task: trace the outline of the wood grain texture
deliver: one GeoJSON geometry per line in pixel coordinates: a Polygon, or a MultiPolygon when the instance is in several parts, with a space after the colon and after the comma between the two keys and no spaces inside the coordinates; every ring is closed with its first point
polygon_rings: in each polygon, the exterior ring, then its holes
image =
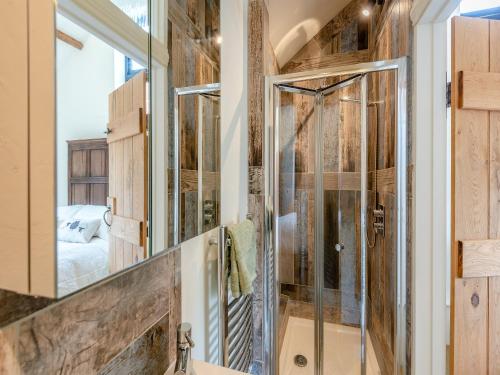
{"type": "Polygon", "coordinates": [[[263,0],[249,0],[248,5],[248,56],[253,56],[249,59],[248,70],[248,108],[252,109],[248,114],[248,121],[249,151],[248,160],[249,166],[263,166],[263,144],[264,102],[263,98],[264,90],[264,81],[263,79],[265,66],[264,57],[265,52],[264,35],[264,14],[266,6],[263,0]]]}
{"type": "Polygon", "coordinates": [[[56,237],[55,233],[56,217],[55,177],[56,173],[56,148],[55,79],[55,31],[53,26],[55,13],[53,0],[43,0],[34,2],[28,2],[29,34],[29,133],[30,207],[30,294],[52,297],[56,297],[56,237]]]}
{"type": "Polygon", "coordinates": [[[323,55],[311,57],[301,60],[294,60],[289,62],[281,70],[282,73],[288,73],[305,71],[317,69],[329,68],[350,65],[370,61],[370,55],[369,50],[358,51],[343,53],[335,53],[328,55],[323,55]]]}
{"type": "MultiPolygon", "coordinates": [[[[143,242],[143,238],[144,222],[116,215],[113,215],[112,223],[110,229],[110,234],[125,241],[127,243],[139,246],[144,246],[143,242]]],[[[127,249],[131,252],[133,249],[127,249]]]]}
{"type": "Polygon", "coordinates": [[[454,216],[455,239],[483,239],[488,237],[488,216],[489,204],[488,197],[489,175],[488,163],[489,157],[488,120],[488,113],[483,111],[464,110],[458,109],[458,88],[459,72],[464,70],[479,71],[487,71],[489,67],[489,23],[477,19],[461,17],[462,18],[454,18],[452,23],[454,38],[452,43],[453,89],[452,129],[454,162],[452,166],[452,199],[454,203],[454,216]]]}
{"type": "Polygon", "coordinates": [[[75,48],[80,50],[84,47],[83,43],[75,38],[72,37],[66,33],[60,30],[56,30],[56,38],[60,40],[75,48]]]}
{"type": "Polygon", "coordinates": [[[480,278],[458,278],[459,264],[465,261],[462,272],[466,275],[471,266],[475,274],[491,272],[483,267],[478,268],[476,263],[485,257],[493,249],[483,244],[475,243],[473,258],[470,251],[465,250],[466,241],[487,239],[490,234],[490,188],[491,184],[489,163],[490,157],[490,138],[489,113],[485,111],[460,108],[460,80],[461,72],[469,74],[489,72],[490,64],[490,21],[464,17],[453,17],[452,22],[452,193],[452,241],[454,248],[452,252],[451,329],[450,370],[452,374],[487,374],[488,367],[488,279],[484,277],[480,278]],[[461,255],[458,241],[464,241],[461,255]]]}
{"type": "MultiPolygon", "coordinates": [[[[489,235],[491,239],[500,239],[500,112],[496,111],[489,112],[490,130],[490,162],[489,169],[490,173],[489,198],[489,235]]],[[[488,278],[489,286],[489,374],[500,374],[500,280],[497,276],[488,278]]],[[[500,42],[500,22],[496,21],[490,21],[490,46],[489,50],[490,56],[490,72],[500,73],[500,52],[498,46],[500,42]]]]}
{"type": "Polygon", "coordinates": [[[80,204],[89,205],[106,205],[106,201],[108,196],[108,177],[109,173],[108,162],[109,158],[106,138],[95,139],[67,141],[68,145],[68,205],[80,204]]]}
{"type": "MultiPolygon", "coordinates": [[[[287,62],[280,68],[284,72],[289,72],[294,71],[294,67],[299,66],[305,61],[323,56],[331,55],[341,53],[348,53],[358,51],[358,22],[361,16],[361,11],[363,4],[363,0],[353,0],[331,20],[307,43],[287,62]]],[[[360,49],[367,49],[367,45],[360,49]]]]}
{"type": "MultiPolygon", "coordinates": [[[[489,156],[490,160],[489,171],[489,178],[490,182],[489,189],[489,238],[500,238],[500,111],[493,111],[489,113],[490,140],[489,147],[489,156]]],[[[490,72],[500,73],[500,50],[498,46],[500,42],[500,22],[490,22],[490,46],[489,50],[490,56],[490,72]]]]}
{"type": "Polygon", "coordinates": [[[9,0],[0,2],[0,14],[10,14],[0,25],[0,41],[2,50],[9,51],[9,58],[0,61],[0,80],[2,84],[0,96],[0,171],[3,177],[2,190],[0,197],[0,206],[3,212],[0,219],[0,234],[3,239],[0,249],[0,256],[2,260],[2,272],[0,272],[0,287],[6,289],[24,293],[29,293],[29,207],[28,196],[29,192],[28,177],[29,150],[28,135],[28,42],[28,1],[9,0]]]}
{"type": "Polygon", "coordinates": [[[500,110],[500,73],[482,72],[477,72],[461,71],[459,74],[459,108],[464,109],[470,109],[492,111],[496,111],[500,110]]]}
{"type": "Polygon", "coordinates": [[[453,313],[455,317],[454,336],[454,346],[455,350],[454,363],[454,375],[487,374],[488,368],[488,282],[488,278],[471,278],[469,279],[455,279],[455,303],[453,307],[453,313]]]}
{"type": "MultiPolygon", "coordinates": [[[[176,327],[180,320],[180,248],[175,248],[156,257],[127,272],[116,276],[84,291],[66,298],[19,321],[0,331],[0,373],[5,374],[34,374],[95,374],[109,370],[117,365],[118,357],[126,362],[127,353],[131,354],[127,363],[140,374],[150,373],[146,369],[156,366],[153,374],[163,374],[175,358],[176,341],[175,337],[176,327]],[[149,341],[145,349],[150,352],[141,354],[136,351],[141,341],[149,341]],[[149,331],[152,327],[157,336],[152,336],[149,331]],[[168,323],[163,319],[167,313],[169,317],[168,323]],[[8,366],[6,371],[2,372],[4,364],[8,366]]],[[[122,361],[123,367],[128,365],[122,361]]]]}
{"type": "Polygon", "coordinates": [[[458,248],[458,264],[459,268],[457,272],[458,277],[468,278],[475,277],[481,277],[500,276],[500,240],[478,240],[474,241],[459,241],[458,248]]]}
{"type": "Polygon", "coordinates": [[[166,314],[163,318],[150,328],[141,336],[133,342],[98,373],[100,375],[120,375],[124,374],[131,375],[156,374],[162,374],[176,358],[172,358],[165,348],[169,348],[169,314],[166,314]]]}
{"type": "MultiPolygon", "coordinates": [[[[123,117],[115,119],[108,124],[108,129],[112,131],[107,138],[107,142],[109,143],[121,140],[125,138],[129,138],[142,133],[144,128],[146,121],[145,113],[143,108],[140,107],[136,109],[131,111],[123,117]]],[[[130,92],[127,96],[127,98],[132,98],[132,93],[130,92]]]]}
{"type": "Polygon", "coordinates": [[[500,374],[500,296],[500,277],[490,277],[488,280],[488,296],[489,300],[488,311],[488,325],[489,339],[488,344],[489,348],[488,357],[488,375],[496,375],[500,374]]]}
{"type": "Polygon", "coordinates": [[[141,72],[110,94],[110,123],[114,126],[107,138],[110,169],[109,177],[110,195],[115,201],[110,240],[110,271],[114,272],[130,266],[146,258],[146,243],[147,193],[148,189],[147,174],[147,135],[145,129],[145,115],[143,110],[146,106],[146,72],[141,72]]]}

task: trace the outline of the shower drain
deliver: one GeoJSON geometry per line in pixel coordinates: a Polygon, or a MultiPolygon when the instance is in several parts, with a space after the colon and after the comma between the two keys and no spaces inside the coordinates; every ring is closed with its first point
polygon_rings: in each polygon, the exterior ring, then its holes
{"type": "Polygon", "coordinates": [[[297,354],[294,358],[294,364],[299,367],[306,367],[307,365],[307,358],[304,356],[300,354],[297,354]]]}

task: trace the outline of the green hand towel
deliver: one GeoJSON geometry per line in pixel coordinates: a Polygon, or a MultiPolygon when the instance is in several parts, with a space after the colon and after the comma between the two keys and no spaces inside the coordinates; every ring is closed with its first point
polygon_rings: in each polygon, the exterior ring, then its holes
{"type": "Polygon", "coordinates": [[[229,226],[228,232],[231,239],[230,262],[231,269],[230,272],[230,282],[232,294],[234,298],[238,298],[242,295],[247,295],[253,293],[253,282],[256,277],[256,235],[254,223],[247,219],[241,223],[229,226]]]}

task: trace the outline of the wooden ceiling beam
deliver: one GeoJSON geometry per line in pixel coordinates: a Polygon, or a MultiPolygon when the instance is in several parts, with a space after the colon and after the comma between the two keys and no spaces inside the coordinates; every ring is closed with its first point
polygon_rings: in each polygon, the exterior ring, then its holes
{"type": "Polygon", "coordinates": [[[80,50],[83,49],[84,45],[83,43],[67,34],[59,30],[56,30],[56,38],[70,45],[75,48],[80,50]]]}

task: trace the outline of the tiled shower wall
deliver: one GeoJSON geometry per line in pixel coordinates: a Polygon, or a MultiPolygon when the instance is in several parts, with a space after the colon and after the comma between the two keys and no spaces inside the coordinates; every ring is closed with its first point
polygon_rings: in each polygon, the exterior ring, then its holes
{"type": "Polygon", "coordinates": [[[16,375],[27,374],[162,374],[175,359],[176,341],[176,328],[181,318],[180,249],[176,248],[153,258],[131,270],[122,273],[91,288],[59,301],[44,300],[47,306],[33,313],[30,308],[39,304],[41,299],[10,294],[7,299],[0,300],[0,311],[5,309],[17,314],[18,320],[0,329],[0,374],[16,375]]]}
{"type": "MultiPolygon", "coordinates": [[[[379,17],[381,21],[376,25],[372,25],[374,37],[370,39],[371,60],[386,60],[406,56],[410,57],[407,74],[408,116],[408,147],[407,151],[408,165],[407,240],[407,273],[406,277],[407,291],[407,330],[406,334],[407,342],[406,350],[407,356],[407,374],[411,371],[411,342],[412,336],[411,297],[412,231],[412,207],[413,201],[412,190],[413,180],[412,135],[411,110],[412,70],[411,65],[413,32],[411,24],[410,15],[412,0],[394,0],[386,1],[379,17]]],[[[392,363],[394,347],[395,329],[393,322],[395,312],[385,307],[394,305],[394,296],[385,286],[395,283],[395,269],[393,248],[388,246],[391,236],[395,236],[396,217],[387,216],[386,220],[392,229],[382,241],[378,241],[375,249],[369,258],[369,296],[372,301],[369,319],[369,329],[374,347],[383,373],[392,373],[394,364],[392,363]]],[[[384,115],[384,122],[389,125],[379,129],[378,133],[377,166],[378,183],[377,190],[379,201],[386,205],[386,212],[396,212],[390,207],[395,207],[394,185],[389,182],[394,180],[394,164],[395,154],[393,149],[387,147],[388,142],[396,136],[394,122],[390,112],[380,110],[384,115]]],[[[386,104],[394,100],[393,92],[394,79],[385,73],[374,77],[371,86],[370,99],[375,98],[384,100],[386,104]]]]}

